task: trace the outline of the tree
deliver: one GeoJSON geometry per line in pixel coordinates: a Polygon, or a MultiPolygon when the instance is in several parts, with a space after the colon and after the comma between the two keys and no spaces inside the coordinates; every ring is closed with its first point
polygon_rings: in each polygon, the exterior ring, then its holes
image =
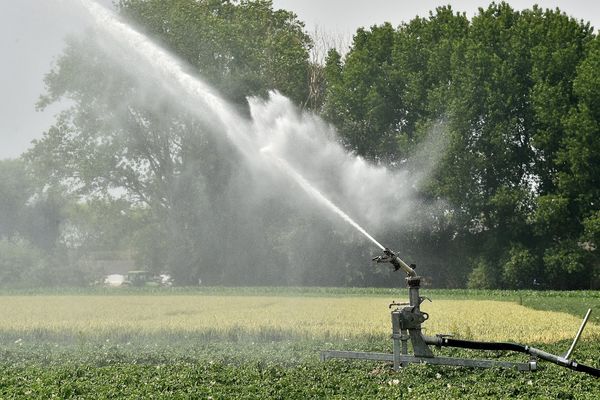
{"type": "Polygon", "coordinates": [[[503,266],[502,275],[504,285],[511,288],[522,289],[529,289],[542,284],[541,280],[543,275],[541,274],[540,263],[537,257],[529,250],[522,245],[513,245],[508,252],[508,258],[503,266]]]}
{"type": "Polygon", "coordinates": [[[15,287],[50,286],[73,284],[78,285],[83,283],[82,273],[76,272],[76,265],[69,259],[64,242],[64,230],[67,219],[67,211],[72,204],[61,192],[38,184],[36,177],[29,171],[27,163],[20,159],[0,161],[0,286],[15,287]]]}
{"type": "Polygon", "coordinates": [[[600,42],[596,36],[587,46],[587,56],[578,66],[572,87],[573,95],[577,100],[570,104],[569,111],[561,120],[564,133],[560,140],[560,146],[556,151],[554,180],[557,194],[563,201],[562,213],[566,214],[564,220],[568,223],[562,225],[559,230],[554,230],[553,244],[547,253],[549,271],[555,274],[557,269],[561,276],[555,279],[566,280],[568,284],[560,286],[573,287],[572,281],[577,277],[582,281],[590,283],[590,287],[598,283],[600,259],[596,250],[598,239],[597,220],[600,208],[600,137],[600,110],[597,99],[600,94],[600,80],[596,74],[600,65],[600,42]]]}
{"type": "Polygon", "coordinates": [[[416,145],[427,133],[420,124],[430,119],[436,120],[444,115],[445,103],[444,88],[450,80],[450,65],[453,48],[467,33],[468,20],[464,14],[455,14],[450,7],[440,7],[426,19],[418,17],[395,30],[390,24],[374,26],[369,30],[359,29],[355,35],[353,44],[342,65],[339,54],[331,53],[327,61],[327,95],[324,108],[324,115],[337,126],[348,147],[368,159],[388,162],[404,160],[410,156],[416,145]]]}
{"type": "Polygon", "coordinates": [[[22,286],[29,287],[37,285],[44,285],[43,276],[40,272],[44,269],[44,258],[40,250],[36,248],[22,238],[16,238],[8,239],[2,238],[0,241],[0,287],[15,287],[22,286]]]}
{"type": "MultiPolygon", "coordinates": [[[[446,209],[438,219],[451,239],[436,250],[442,254],[452,254],[453,249],[462,249],[462,258],[472,260],[466,271],[456,264],[450,267],[466,275],[472,269],[477,269],[471,277],[475,286],[504,285],[518,288],[535,275],[554,275],[551,285],[561,287],[559,276],[571,282],[570,287],[586,285],[597,262],[581,223],[589,216],[592,228],[597,197],[597,117],[594,112],[597,81],[594,36],[589,24],[574,20],[558,10],[543,10],[537,7],[519,12],[503,2],[482,9],[470,20],[446,7],[439,8],[427,18],[416,18],[394,30],[388,24],[357,32],[353,46],[344,61],[336,52],[328,57],[325,115],[338,126],[349,148],[369,158],[392,165],[405,162],[417,146],[427,137],[426,132],[437,121],[442,120],[446,146],[434,172],[420,190],[423,199],[440,198],[446,200],[446,209]],[[582,243],[589,247],[583,254],[582,243]]],[[[411,167],[418,172],[419,163],[411,167]]]]}
{"type": "Polygon", "coordinates": [[[30,176],[26,172],[25,166],[22,160],[17,159],[13,160],[0,160],[0,238],[10,238],[22,232],[23,226],[23,220],[27,203],[33,194],[33,187],[30,176]]]}
{"type": "MultiPolygon", "coordinates": [[[[589,24],[574,20],[558,10],[531,9],[518,12],[505,3],[492,3],[471,19],[447,6],[394,28],[389,24],[358,30],[346,56],[331,48],[322,67],[308,58],[312,43],[293,13],[273,10],[270,1],[121,0],[119,11],[161,44],[186,61],[190,70],[209,79],[242,114],[248,112],[246,97],[277,89],[298,103],[321,111],[339,130],[342,142],[349,150],[377,164],[424,176],[413,200],[422,206],[404,224],[410,228],[384,234],[385,239],[401,245],[426,275],[434,275],[440,285],[521,288],[537,279],[552,287],[568,289],[592,286],[600,277],[600,262],[597,254],[600,187],[599,94],[600,45],[589,24]]],[[[48,93],[39,101],[42,107],[65,97],[74,103],[26,156],[39,178],[59,193],[61,184],[92,206],[94,198],[108,210],[122,210],[134,228],[123,235],[138,249],[139,261],[152,270],[172,269],[180,283],[262,283],[296,284],[326,282],[385,284],[385,276],[348,273],[346,258],[321,260],[315,249],[325,250],[330,243],[341,240],[339,233],[313,214],[298,209],[294,196],[279,193],[253,198],[245,188],[260,184],[258,177],[244,168],[244,161],[235,148],[219,134],[219,124],[180,104],[183,97],[159,82],[152,67],[132,63],[127,50],[116,55],[102,37],[91,35],[71,40],[65,52],[47,78],[48,93]],[[317,268],[329,262],[333,268],[317,268]]],[[[366,249],[359,246],[350,252],[364,257],[366,249]]],[[[15,230],[10,220],[1,229],[15,230]]],[[[56,203],[48,190],[48,204],[56,203]]],[[[16,210],[18,201],[6,205],[16,210]]]]}
{"type": "Polygon", "coordinates": [[[61,233],[61,225],[65,219],[64,211],[67,200],[60,193],[53,190],[45,190],[37,185],[35,178],[27,168],[27,164],[21,159],[0,160],[0,237],[9,240],[17,238],[24,238],[28,243],[38,248],[48,251],[54,248],[58,243],[61,233]]]}
{"type": "MultiPolygon", "coordinates": [[[[54,125],[26,156],[38,174],[52,186],[68,188],[71,193],[88,201],[97,199],[97,203],[124,201],[129,203],[129,208],[120,207],[128,221],[144,221],[135,225],[138,230],[127,235],[138,250],[138,258],[144,267],[156,270],[170,270],[179,284],[197,283],[199,278],[206,282],[220,283],[234,272],[224,272],[228,267],[238,272],[243,267],[232,255],[241,251],[234,248],[240,224],[233,216],[239,216],[239,205],[228,198],[243,199],[245,194],[237,179],[254,179],[240,172],[241,155],[223,137],[213,123],[193,115],[180,105],[180,100],[157,82],[151,66],[127,64],[132,57],[93,32],[81,38],[71,38],[64,53],[46,79],[47,91],[38,104],[41,108],[61,99],[71,99],[73,106],[61,114],[54,125]]],[[[306,101],[309,37],[302,32],[302,25],[293,14],[282,10],[274,11],[270,1],[194,1],[190,0],[154,1],[124,0],[119,3],[120,12],[168,49],[186,61],[193,72],[205,77],[242,111],[247,109],[246,96],[265,94],[275,88],[299,102],[306,101]]],[[[255,246],[256,255],[247,258],[260,257],[260,246],[255,246]]]]}
{"type": "Polygon", "coordinates": [[[303,30],[304,26],[293,13],[283,10],[273,10],[271,1],[195,0],[120,0],[119,5],[122,14],[130,20],[138,24],[152,37],[156,39],[193,67],[198,74],[216,86],[225,97],[242,106],[246,106],[246,97],[250,95],[266,95],[267,91],[276,89],[300,105],[308,100],[308,87],[307,83],[309,66],[308,51],[312,41],[303,30]]]}

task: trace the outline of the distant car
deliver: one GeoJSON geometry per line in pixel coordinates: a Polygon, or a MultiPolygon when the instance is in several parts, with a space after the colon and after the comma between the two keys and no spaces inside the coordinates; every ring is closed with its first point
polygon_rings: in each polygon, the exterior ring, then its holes
{"type": "Polygon", "coordinates": [[[149,271],[143,270],[136,270],[132,271],[128,271],[126,275],[120,274],[111,274],[105,277],[104,281],[104,285],[110,287],[169,287],[173,285],[173,280],[170,274],[166,273],[159,274],[155,274],[149,271]]]}
{"type": "Polygon", "coordinates": [[[170,274],[165,273],[161,274],[156,274],[149,271],[143,270],[138,270],[134,271],[129,271],[126,276],[121,286],[142,287],[167,287],[172,286],[173,281],[170,274]]]}
{"type": "Polygon", "coordinates": [[[160,286],[156,279],[154,274],[148,271],[144,270],[138,270],[134,271],[128,271],[125,279],[123,283],[124,286],[141,287],[145,287],[160,286]]]}
{"type": "Polygon", "coordinates": [[[160,281],[161,286],[169,287],[173,285],[173,280],[170,274],[164,273],[159,275],[160,281]]]}
{"type": "Polygon", "coordinates": [[[104,283],[106,286],[113,287],[118,287],[122,285],[125,280],[125,276],[121,274],[110,274],[104,279],[104,283]]]}

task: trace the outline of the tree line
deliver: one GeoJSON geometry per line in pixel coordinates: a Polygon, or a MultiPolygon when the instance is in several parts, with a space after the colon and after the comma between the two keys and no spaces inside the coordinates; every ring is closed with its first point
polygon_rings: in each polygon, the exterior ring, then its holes
{"type": "MultiPolygon", "coordinates": [[[[600,287],[600,124],[600,40],[590,25],[554,10],[535,7],[518,12],[505,3],[492,3],[470,19],[446,5],[397,27],[387,24],[358,29],[347,52],[330,48],[323,64],[309,58],[313,42],[293,12],[274,10],[270,1],[120,0],[119,12],[204,77],[243,113],[247,112],[247,96],[264,96],[273,88],[334,125],[345,148],[378,165],[419,171],[431,156],[426,150],[433,130],[443,135],[434,168],[417,191],[419,202],[444,204],[424,225],[415,223],[384,238],[403,249],[403,258],[418,263],[418,271],[440,287],[574,289],[600,287]]],[[[369,247],[338,231],[318,216],[295,208],[293,201],[269,200],[248,212],[242,188],[231,182],[252,177],[239,175],[243,161],[234,155],[231,145],[210,135],[211,126],[191,118],[132,73],[112,61],[93,32],[71,40],[46,79],[47,90],[38,103],[40,108],[68,98],[71,105],[21,159],[0,162],[2,206],[0,285],[57,284],[57,275],[70,284],[88,284],[98,273],[89,261],[92,255],[113,250],[129,254],[141,268],[172,272],[177,283],[239,284],[388,286],[390,273],[355,263],[369,258],[369,247]],[[331,248],[344,248],[343,254],[331,254],[331,248]]]]}

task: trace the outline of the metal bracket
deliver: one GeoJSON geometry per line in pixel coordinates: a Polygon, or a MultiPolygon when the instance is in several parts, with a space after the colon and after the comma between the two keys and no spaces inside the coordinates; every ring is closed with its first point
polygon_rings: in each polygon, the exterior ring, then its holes
{"type": "Polygon", "coordinates": [[[563,356],[566,359],[570,359],[570,357],[586,325],[592,310],[592,308],[588,309],[586,315],[585,315],[581,325],[570,347],[567,351],[563,356]]]}
{"type": "MultiPolygon", "coordinates": [[[[521,371],[533,371],[537,370],[537,361],[532,359],[528,362],[511,362],[480,359],[468,359],[448,357],[422,357],[409,355],[385,353],[343,351],[332,350],[321,352],[321,361],[325,361],[331,359],[350,359],[361,360],[384,361],[392,362],[399,361],[402,367],[410,364],[439,365],[488,368],[500,367],[501,368],[512,368],[521,371]]],[[[395,367],[396,372],[400,367],[395,367]]]]}
{"type": "Polygon", "coordinates": [[[392,353],[380,353],[345,351],[321,351],[321,361],[333,358],[356,359],[382,361],[391,361],[395,371],[411,363],[489,368],[491,367],[516,368],[521,371],[533,371],[537,369],[537,358],[552,362],[558,365],[577,371],[600,377],[600,369],[582,364],[570,359],[572,353],[590,316],[591,309],[588,310],[571,346],[563,356],[554,355],[533,347],[514,343],[502,342],[490,342],[449,339],[452,335],[439,334],[433,337],[423,335],[421,324],[429,318],[428,314],[421,311],[420,306],[427,297],[419,295],[421,277],[414,272],[414,265],[409,266],[396,256],[394,252],[386,248],[384,251],[385,255],[373,259],[378,262],[391,262],[396,270],[401,269],[408,275],[406,279],[409,291],[409,304],[392,302],[388,308],[399,307],[391,311],[393,349],[392,353]],[[469,359],[434,356],[429,345],[475,349],[484,350],[503,350],[514,351],[528,354],[532,358],[526,363],[500,361],[480,359],[469,359]],[[412,343],[413,355],[408,355],[408,341],[412,343]]]}

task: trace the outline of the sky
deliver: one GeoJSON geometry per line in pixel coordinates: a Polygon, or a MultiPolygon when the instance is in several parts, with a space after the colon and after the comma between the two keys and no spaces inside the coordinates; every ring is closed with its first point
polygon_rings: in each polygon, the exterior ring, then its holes
{"type": "MultiPolygon", "coordinates": [[[[0,0],[0,50],[3,58],[0,64],[0,159],[17,157],[29,148],[32,140],[41,138],[43,134],[51,125],[60,106],[51,107],[42,112],[36,111],[35,104],[38,98],[44,91],[43,79],[59,56],[64,46],[64,37],[68,34],[76,34],[86,28],[86,21],[77,6],[77,0],[0,0]]],[[[317,30],[323,34],[350,40],[356,29],[389,22],[396,26],[417,16],[426,16],[438,6],[451,4],[454,10],[464,12],[470,17],[476,14],[479,7],[487,7],[489,1],[472,0],[454,1],[415,0],[273,0],[274,8],[291,10],[304,22],[309,33],[317,30]]],[[[507,2],[518,11],[537,4],[544,8],[559,8],[574,18],[588,21],[597,29],[600,25],[600,2],[593,0],[543,0],[537,1],[513,0],[507,2]]],[[[100,3],[110,5],[112,0],[99,0],[100,3]]]]}

